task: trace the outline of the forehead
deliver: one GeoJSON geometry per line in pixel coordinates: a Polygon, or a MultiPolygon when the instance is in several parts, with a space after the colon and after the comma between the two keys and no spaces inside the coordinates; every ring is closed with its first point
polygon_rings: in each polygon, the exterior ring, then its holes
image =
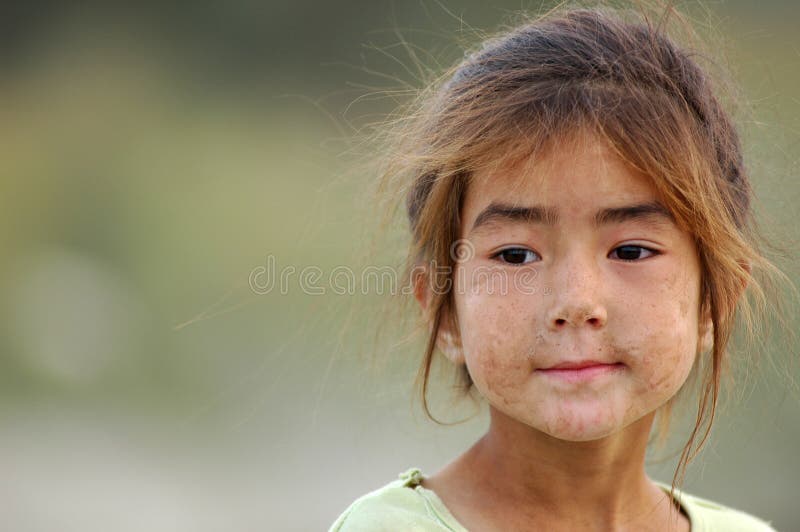
{"type": "Polygon", "coordinates": [[[604,142],[592,137],[584,136],[569,143],[553,147],[542,153],[513,158],[507,157],[473,173],[463,204],[462,220],[468,227],[483,208],[497,202],[512,205],[542,205],[557,211],[562,218],[569,219],[593,216],[598,208],[627,204],[658,201],[658,194],[650,178],[625,162],[604,142]]]}

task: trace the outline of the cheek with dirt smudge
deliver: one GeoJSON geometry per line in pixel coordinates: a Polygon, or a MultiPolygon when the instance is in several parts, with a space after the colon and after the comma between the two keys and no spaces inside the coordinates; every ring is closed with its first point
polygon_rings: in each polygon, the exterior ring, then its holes
{"type": "Polygon", "coordinates": [[[685,380],[693,363],[696,352],[697,336],[696,332],[686,325],[686,320],[674,322],[673,329],[662,330],[653,330],[644,336],[641,343],[643,350],[641,356],[632,367],[642,393],[652,394],[656,396],[667,396],[676,393],[685,380]]]}
{"type": "Polygon", "coordinates": [[[502,316],[496,313],[484,316],[476,313],[461,322],[463,327],[463,349],[468,370],[478,390],[491,402],[510,406],[521,401],[523,395],[520,391],[530,377],[532,368],[525,348],[517,344],[524,343],[510,333],[514,326],[506,322],[506,326],[502,328],[502,316]]]}
{"type": "Polygon", "coordinates": [[[525,361],[514,357],[510,357],[503,351],[496,351],[487,346],[478,345],[475,352],[466,359],[469,372],[479,390],[489,399],[498,399],[507,406],[518,403],[521,399],[522,394],[517,392],[530,376],[530,371],[525,361]]]}

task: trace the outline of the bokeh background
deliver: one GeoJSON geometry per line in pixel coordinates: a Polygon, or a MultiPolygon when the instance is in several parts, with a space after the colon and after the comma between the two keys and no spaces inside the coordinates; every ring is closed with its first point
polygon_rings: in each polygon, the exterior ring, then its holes
{"type": "MultiPolygon", "coordinates": [[[[127,7],[57,2],[6,2],[0,9],[0,481],[0,531],[301,531],[325,529],[356,496],[384,484],[412,465],[431,473],[473,442],[486,426],[485,411],[466,423],[443,428],[425,420],[412,402],[414,369],[421,352],[418,340],[390,345],[374,336],[385,304],[400,304],[398,295],[313,293],[300,287],[299,271],[316,266],[325,278],[338,266],[398,266],[404,251],[404,226],[395,223],[369,247],[374,213],[367,191],[376,178],[362,163],[371,146],[358,140],[420,84],[421,72],[454,62],[479,31],[491,32],[521,8],[539,9],[541,2],[423,1],[254,2],[240,0],[183,4],[143,2],[127,7]],[[252,283],[270,262],[288,275],[285,290],[253,290],[252,283]]],[[[728,38],[722,51],[744,93],[743,125],[754,182],[770,226],[780,229],[780,243],[796,252],[800,123],[800,7],[793,1],[683,3],[705,30],[728,38]]],[[[800,530],[796,480],[800,477],[800,405],[790,380],[796,364],[779,337],[719,418],[707,449],[689,471],[686,490],[769,518],[779,530],[800,530]]],[[[678,439],[649,465],[653,477],[670,481],[678,439]]],[[[799,280],[795,262],[781,264],[793,280],[799,280]]],[[[411,330],[399,318],[397,340],[411,330]]],[[[439,401],[439,412],[453,413],[447,401],[439,401]]]]}

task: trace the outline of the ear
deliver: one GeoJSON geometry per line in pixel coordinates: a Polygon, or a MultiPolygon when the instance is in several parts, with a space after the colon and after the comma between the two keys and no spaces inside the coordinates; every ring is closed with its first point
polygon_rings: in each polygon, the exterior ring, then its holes
{"type": "Polygon", "coordinates": [[[439,329],[439,333],[437,339],[437,348],[453,363],[457,365],[465,364],[465,359],[462,345],[458,334],[452,331],[450,320],[444,315],[439,329]]]}
{"type": "Polygon", "coordinates": [[[710,314],[710,307],[707,307],[700,319],[698,341],[698,353],[704,353],[710,350],[713,345],[713,336],[714,332],[713,321],[710,314]]]}
{"type": "MultiPolygon", "coordinates": [[[[465,363],[462,345],[460,341],[460,336],[454,329],[456,326],[449,313],[443,312],[442,318],[440,322],[436,342],[436,347],[452,362],[457,365],[465,363]]],[[[432,331],[433,323],[433,316],[431,316],[430,302],[432,296],[428,282],[427,273],[421,272],[416,275],[414,282],[414,295],[421,308],[424,318],[428,325],[429,335],[432,331]]]]}
{"type": "MultiPolygon", "coordinates": [[[[702,353],[710,350],[713,344],[713,337],[714,329],[709,307],[704,312],[700,319],[699,330],[698,348],[702,353]]],[[[742,279],[738,287],[737,300],[742,296],[748,284],[748,279],[752,271],[752,268],[749,262],[740,261],[739,264],[746,274],[742,279]]]]}

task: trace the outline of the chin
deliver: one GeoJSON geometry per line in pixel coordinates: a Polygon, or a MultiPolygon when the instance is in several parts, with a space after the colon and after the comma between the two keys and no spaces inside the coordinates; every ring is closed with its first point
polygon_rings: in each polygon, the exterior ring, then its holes
{"type": "Polygon", "coordinates": [[[534,427],[554,438],[567,441],[582,442],[602,439],[622,430],[625,425],[622,419],[607,408],[595,410],[591,409],[582,409],[572,412],[563,410],[557,415],[547,419],[542,423],[537,423],[534,427]]]}

